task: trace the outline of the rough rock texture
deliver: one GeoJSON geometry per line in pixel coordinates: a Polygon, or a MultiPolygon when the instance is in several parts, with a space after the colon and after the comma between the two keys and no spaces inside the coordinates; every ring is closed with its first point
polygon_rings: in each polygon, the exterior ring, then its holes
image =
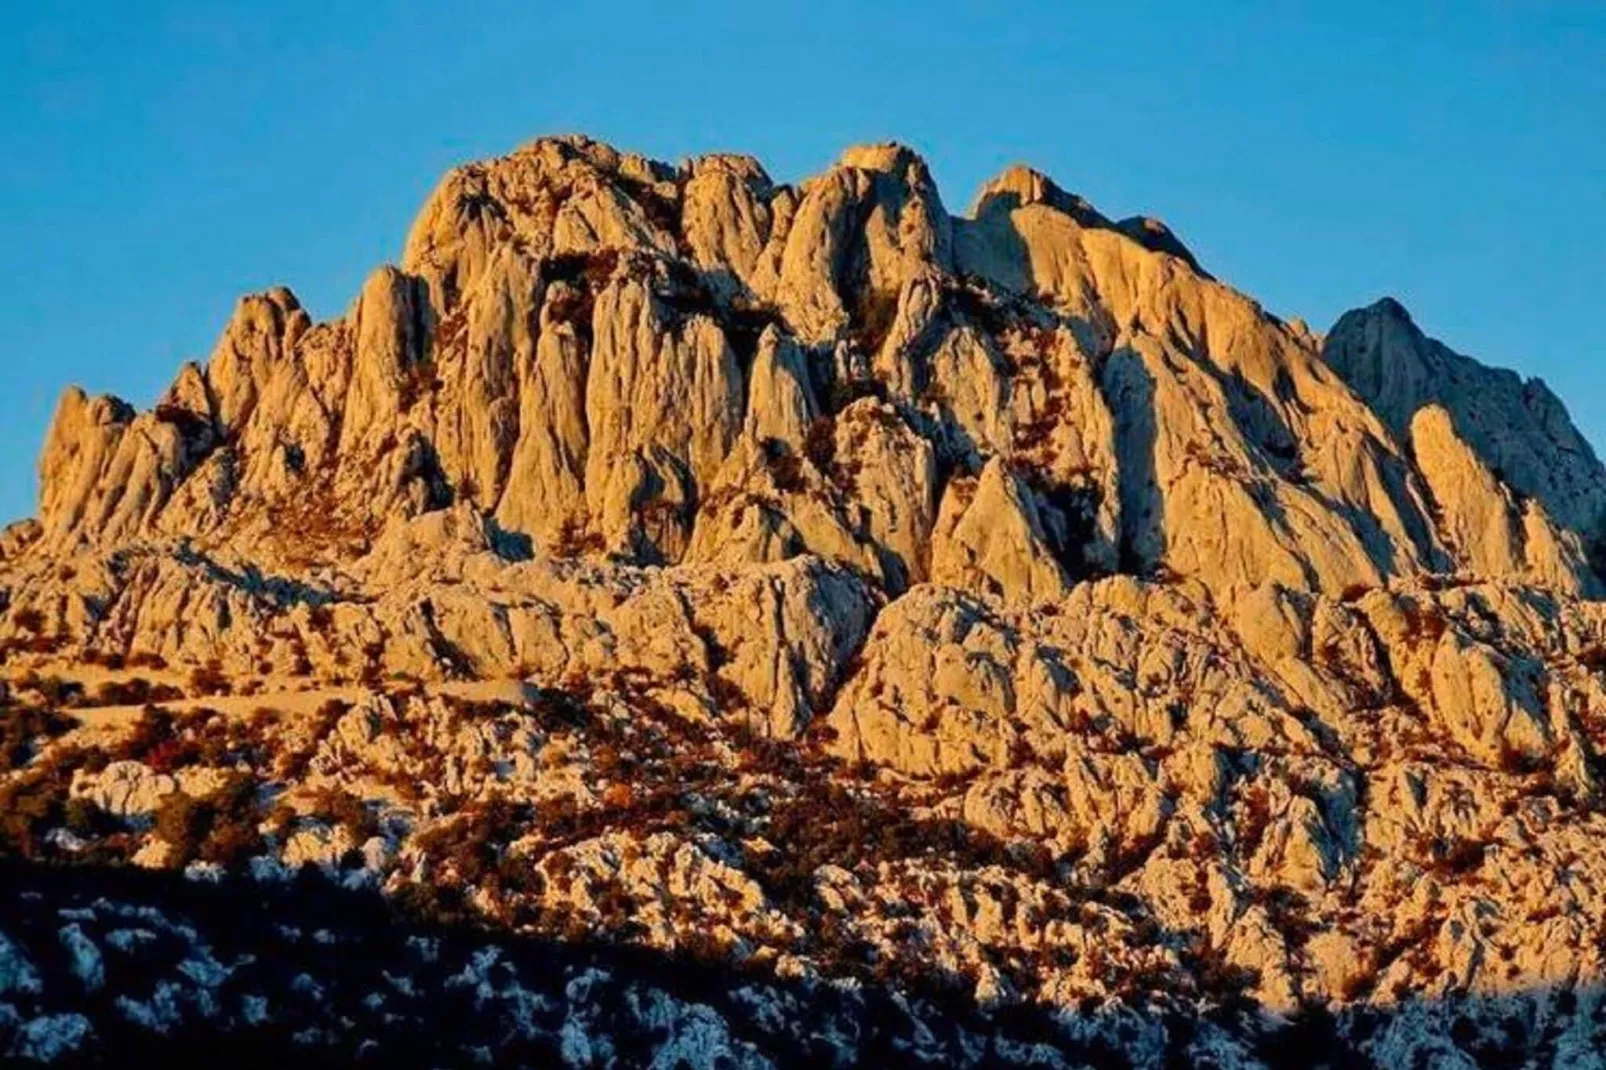
{"type": "Polygon", "coordinates": [[[1416,414],[1428,404],[1438,404],[1476,455],[1520,497],[1536,499],[1557,523],[1578,533],[1598,533],[1606,516],[1606,473],[1589,444],[1572,425],[1560,400],[1538,379],[1525,380],[1511,371],[1486,367],[1425,336],[1398,302],[1386,298],[1371,306],[1344,314],[1323,343],[1323,357],[1398,436],[1405,437],[1416,414]]]}
{"type": "Polygon", "coordinates": [[[455,170],[424,206],[401,265],[376,271],[345,318],[315,326],[287,289],[243,299],[206,366],[188,365],[151,413],[73,389],[64,395],[41,458],[41,525],[52,550],[167,535],[246,548],[258,559],[336,562],[365,546],[388,521],[467,501],[548,553],[601,552],[648,564],[738,554],[766,561],[812,552],[876,570],[894,591],[932,574],[937,504],[948,484],[1007,461],[1041,530],[1019,567],[1040,572],[1045,551],[1070,575],[1165,567],[1225,593],[1269,579],[1314,592],[1450,570],[1591,589],[1590,557],[1606,504],[1600,465],[1544,386],[1485,369],[1426,340],[1392,302],[1344,317],[1324,346],[1200,271],[1173,234],[1151,219],[1112,223],[1041,175],[1016,167],[985,187],[971,218],[949,217],[922,161],[902,146],[864,146],[796,189],[773,183],[754,160],[714,156],[676,169],[575,138],[541,140],[507,157],[455,170]],[[1498,483],[1513,495],[1519,547],[1497,529],[1469,533],[1453,516],[1499,510],[1498,483]],[[882,401],[883,442],[832,433],[868,394],[882,401]],[[1431,403],[1450,416],[1420,445],[1413,417],[1431,403]],[[1489,472],[1480,480],[1447,473],[1469,450],[1489,472]],[[697,535],[709,525],[739,528],[736,538],[697,535]]]}
{"type": "MultiPolygon", "coordinates": [[[[1551,393],[1430,342],[1392,301],[1346,315],[1323,341],[1206,274],[1171,229],[1149,218],[1113,222],[1036,171],[1014,167],[985,186],[968,216],[949,215],[923,161],[902,145],[861,146],[798,187],[775,182],[750,158],[714,155],[671,167],[580,138],[551,138],[450,173],[421,210],[400,264],[375,270],[344,317],[317,324],[283,288],[242,300],[209,361],[187,365],[151,411],[69,388],[43,446],[39,516],[0,532],[0,640],[5,646],[0,852],[25,858],[186,869],[196,879],[278,881],[302,866],[440,924],[631,947],[764,977],[763,1014],[719,980],[705,1005],[652,985],[631,988],[616,1026],[699,1060],[759,1065],[876,1058],[933,1062],[1254,1066],[1334,1051],[1380,1064],[1508,1058],[1596,1065],[1606,857],[1601,821],[1606,705],[1606,473],[1551,393]],[[897,1031],[797,1049],[787,1013],[854,1031],[885,994],[897,1031]],[[821,993],[843,983],[870,994],[846,1012],[821,993]]],[[[133,997],[115,1028],[42,988],[0,921],[0,1051],[40,1058],[181,1021],[244,1029],[256,1003],[215,1015],[186,987],[133,997]]],[[[524,988],[520,1058],[630,1064],[595,1022],[567,1026],[524,988]]],[[[112,934],[70,939],[86,964],[112,934]]]]}

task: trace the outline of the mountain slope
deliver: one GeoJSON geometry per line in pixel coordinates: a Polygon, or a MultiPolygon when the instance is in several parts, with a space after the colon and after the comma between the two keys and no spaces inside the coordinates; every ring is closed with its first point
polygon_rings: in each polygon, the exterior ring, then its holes
{"type": "MultiPolygon", "coordinates": [[[[809,550],[861,566],[895,590],[929,573],[942,497],[996,456],[1027,480],[1047,548],[1076,573],[1162,565],[1221,590],[1271,579],[1315,591],[1500,561],[1512,579],[1531,574],[1580,588],[1592,583],[1573,535],[1591,535],[1606,502],[1599,463],[1544,388],[1470,369],[1455,383],[1441,368],[1477,368],[1387,317],[1346,316],[1324,348],[1199,271],[1170,233],[1114,225],[1040,175],[1016,168],[984,187],[972,218],[949,217],[922,161],[900,146],[861,147],[797,189],[773,185],[754,161],[716,156],[673,170],[579,139],[554,139],[451,173],[423,208],[400,267],[376,271],[347,317],[315,326],[285,289],[244,299],[205,368],[187,366],[152,413],[68,391],[41,458],[43,531],[58,545],[169,533],[267,551],[283,514],[316,511],[331,539],[283,552],[349,555],[392,518],[468,501],[545,551],[586,544],[642,562],[777,558],[809,550]],[[1523,524],[1543,535],[1515,559],[1455,540],[1432,515],[1432,489],[1414,457],[1410,415],[1452,393],[1478,453],[1524,501],[1523,524]],[[876,453],[865,487],[832,462],[841,439],[876,453]],[[1495,405],[1480,424],[1467,405],[1478,397],[1495,405]],[[1370,358],[1359,339],[1383,332],[1370,358]]],[[[1495,507],[1478,499],[1435,503],[1439,509],[1495,507]]]]}
{"type": "MultiPolygon", "coordinates": [[[[1603,917],[1600,748],[1606,737],[1606,604],[1596,602],[1606,473],[1551,394],[1429,342],[1391,301],[1349,314],[1322,340],[1208,275],[1164,223],[1109,219],[1038,172],[1014,167],[985,186],[968,216],[949,215],[920,157],[897,144],[852,148],[826,173],[786,187],[744,156],[703,157],[674,168],[580,138],[554,138],[450,172],[419,213],[400,264],[376,270],[344,317],[316,324],[284,288],[243,299],[205,365],[187,365],[152,411],[68,389],[41,454],[40,514],[0,538],[8,706],[0,850],[30,860],[173,868],[233,886],[310,866],[437,924],[638,946],[782,981],[947,994],[967,1006],[948,1025],[1013,1037],[1008,1016],[1031,1011],[1031,1043],[932,1046],[931,1060],[1074,1063],[1095,1045],[1146,1066],[1178,1058],[1250,1067],[1319,1017],[1357,1060],[1498,1049],[1497,1006],[1524,1017],[1522,1051],[1588,1050],[1603,917]]],[[[10,1000],[0,970],[0,1044],[23,1045],[50,999],[10,1000]]],[[[117,1031],[89,1020],[78,1051],[117,1031]]]]}

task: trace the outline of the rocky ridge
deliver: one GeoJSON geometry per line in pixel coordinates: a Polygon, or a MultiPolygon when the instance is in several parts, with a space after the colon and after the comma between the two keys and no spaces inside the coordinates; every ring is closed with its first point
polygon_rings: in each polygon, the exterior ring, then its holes
{"type": "Polygon", "coordinates": [[[1263,1065],[1268,1039],[1317,1013],[1356,1060],[1448,1051],[1475,1060],[1522,1020],[1511,1046],[1587,1052],[1594,1043],[1606,862],[1599,833],[1606,685],[1606,472],[1544,384],[1486,368],[1427,338],[1392,300],[1346,314],[1323,339],[1214,279],[1158,220],[1112,221],[1038,172],[1016,167],[984,186],[968,215],[949,215],[922,159],[901,145],[861,146],[798,187],[776,183],[748,157],[704,156],[673,168],[581,138],[554,138],[451,172],[423,206],[398,265],[374,272],[345,316],[317,324],[283,288],[243,299],[205,365],[187,365],[151,411],[69,389],[40,456],[40,514],[0,537],[10,722],[7,853],[263,876],[309,864],[429,914],[511,933],[590,937],[759,970],[780,980],[956,990],[984,1013],[1032,1007],[1059,1022],[1017,1060],[1084,1058],[1088,1036],[1143,1026],[1130,1061],[1263,1065]]]}

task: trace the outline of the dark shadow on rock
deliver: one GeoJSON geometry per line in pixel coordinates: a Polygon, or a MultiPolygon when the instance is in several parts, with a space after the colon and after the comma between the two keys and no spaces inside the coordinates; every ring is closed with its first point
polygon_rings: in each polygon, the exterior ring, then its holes
{"type": "Polygon", "coordinates": [[[185,544],[175,550],[175,557],[181,564],[201,571],[208,579],[223,585],[236,588],[256,599],[260,599],[276,610],[288,610],[298,605],[323,606],[352,599],[331,588],[322,587],[287,577],[265,574],[253,564],[247,564],[238,569],[229,568],[210,555],[185,544]]]}
{"type": "Polygon", "coordinates": [[[1119,556],[1121,572],[1144,573],[1159,564],[1165,548],[1165,502],[1158,482],[1155,454],[1159,422],[1155,407],[1155,382],[1141,354],[1129,347],[1120,347],[1111,353],[1101,369],[1100,386],[1115,421],[1117,450],[1121,463],[1119,478],[1120,530],[1119,556]]]}
{"type": "Polygon", "coordinates": [[[238,1067],[525,1065],[730,1066],[765,1060],[776,1066],[1014,1064],[1092,1066],[1384,1067],[1405,1056],[1415,1065],[1548,1066],[1559,1057],[1565,1029],[1587,1051],[1596,1001],[1592,991],[1559,989],[1336,1008],[1312,1007],[1281,1019],[1243,1003],[1205,1018],[1154,1010],[1140,1003],[1118,1008],[979,1007],[957,990],[912,991],[875,983],[852,986],[776,978],[771,971],[608,943],[524,938],[504,931],[412,921],[374,891],[343,889],[310,868],[287,882],[201,881],[133,868],[37,865],[0,860],[0,980],[0,1058],[53,1031],[58,1038],[88,1028],[57,1066],[225,1065],[238,1067]]]}
{"type": "Polygon", "coordinates": [[[1456,434],[1490,471],[1519,498],[1537,499],[1557,526],[1578,536],[1600,590],[1606,590],[1606,473],[1588,440],[1577,429],[1563,404],[1539,378],[1525,379],[1511,370],[1486,366],[1425,334],[1399,302],[1386,296],[1368,307],[1347,311],[1328,333],[1322,347],[1322,360],[1374,409],[1408,455],[1411,448],[1410,422],[1423,407],[1436,404],[1447,411],[1456,434]]]}
{"type": "Polygon", "coordinates": [[[1017,190],[999,190],[988,195],[976,206],[976,219],[1013,212],[1027,203],[1040,203],[1066,215],[1083,228],[1104,230],[1120,234],[1151,252],[1172,256],[1182,260],[1198,275],[1206,279],[1214,279],[1201,266],[1196,258],[1170,227],[1160,220],[1149,216],[1134,216],[1113,222],[1080,196],[1066,191],[1044,176],[1040,176],[1041,189],[1034,201],[1028,202],[1017,190]]]}

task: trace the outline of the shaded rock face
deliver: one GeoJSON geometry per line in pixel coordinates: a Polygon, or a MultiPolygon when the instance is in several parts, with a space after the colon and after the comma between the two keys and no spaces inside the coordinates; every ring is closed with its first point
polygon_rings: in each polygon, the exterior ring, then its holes
{"type": "Polygon", "coordinates": [[[39,516],[0,531],[0,639],[18,728],[0,750],[0,853],[184,865],[174,795],[250,808],[240,775],[295,813],[248,813],[200,864],[274,875],[303,863],[461,921],[705,954],[805,986],[844,978],[957,992],[981,1008],[1045,1007],[1057,1024],[1047,1045],[941,1046],[945,1062],[1074,1064],[1120,1050],[1136,1065],[1260,1065],[1267,1038],[1313,1008],[1342,1008],[1345,1049],[1390,1066],[1449,1050],[1483,1060],[1509,1025],[1414,1018],[1411,999],[1519,1001],[1539,1058],[1601,1047],[1593,1019],[1606,879],[1601,747],[1606,741],[1606,607],[1601,594],[1606,473],[1550,392],[1432,343],[1392,301],[1347,314],[1323,341],[1213,278],[1158,220],[1112,221],[1038,172],[1014,167],[985,186],[968,216],[949,215],[923,160],[902,145],[862,146],[795,187],[739,155],[664,164],[570,136],[453,170],[424,205],[399,264],[374,271],[344,317],[316,324],[287,289],[242,299],[209,360],[186,366],[151,411],[68,389],[41,454],[39,516]],[[197,701],[233,689],[198,741],[141,708],[157,683],[197,701]],[[76,733],[43,716],[75,703],[76,733]]]}
{"type": "MultiPolygon", "coordinates": [[[[1425,407],[1436,407],[1448,429],[1495,479],[1525,505],[1531,501],[1548,524],[1574,535],[1594,551],[1606,533],[1606,472],[1589,443],[1572,424],[1561,401],[1538,379],[1524,380],[1513,372],[1486,367],[1425,336],[1398,302],[1388,298],[1342,316],[1323,343],[1323,358],[1404,442],[1413,436],[1412,424],[1425,407]]],[[[1487,495],[1449,504],[1450,508],[1489,508],[1496,504],[1487,495]]]]}

